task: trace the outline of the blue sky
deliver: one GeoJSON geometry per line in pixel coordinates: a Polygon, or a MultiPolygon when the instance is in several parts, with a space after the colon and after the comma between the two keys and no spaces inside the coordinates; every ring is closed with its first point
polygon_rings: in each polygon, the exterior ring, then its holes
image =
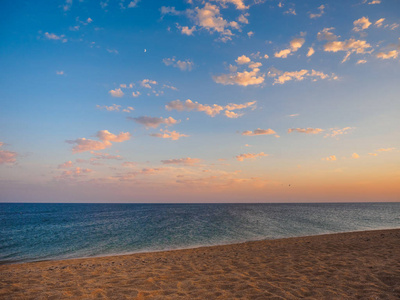
{"type": "Polygon", "coordinates": [[[221,202],[352,201],[398,201],[399,155],[400,34],[400,2],[395,0],[315,1],[212,0],[208,1],[108,1],[68,0],[64,1],[3,1],[1,13],[0,88],[0,171],[1,201],[160,202],[211,201],[221,202]]]}

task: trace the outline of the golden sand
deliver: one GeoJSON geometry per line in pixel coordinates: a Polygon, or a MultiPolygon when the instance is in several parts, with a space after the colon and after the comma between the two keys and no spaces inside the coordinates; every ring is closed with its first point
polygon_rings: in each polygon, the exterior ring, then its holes
{"type": "Polygon", "coordinates": [[[7,299],[303,299],[400,299],[400,229],[346,233],[251,242],[240,244],[171,251],[104,257],[5,265],[0,266],[0,299],[7,299]]]}

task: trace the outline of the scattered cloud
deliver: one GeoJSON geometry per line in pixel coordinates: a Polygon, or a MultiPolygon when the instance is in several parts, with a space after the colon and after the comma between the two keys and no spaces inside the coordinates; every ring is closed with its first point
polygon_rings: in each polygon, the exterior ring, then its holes
{"type": "Polygon", "coordinates": [[[274,79],[274,83],[272,84],[283,84],[288,81],[294,80],[297,81],[301,81],[307,78],[309,78],[313,81],[317,81],[319,79],[328,79],[335,80],[339,79],[333,74],[329,75],[319,71],[302,69],[303,70],[295,71],[289,71],[285,72],[278,70],[274,68],[271,68],[268,74],[268,77],[273,77],[274,79]]]}
{"type": "Polygon", "coordinates": [[[140,0],[132,0],[134,1],[130,1],[129,5],[128,3],[128,8],[132,8],[136,7],[140,0]]]}
{"type": "Polygon", "coordinates": [[[112,90],[109,91],[109,94],[113,97],[123,97],[124,95],[123,91],[119,88],[118,89],[112,90]]]}
{"type": "Polygon", "coordinates": [[[323,160],[332,161],[336,161],[337,159],[335,155],[329,155],[331,156],[321,159],[323,160]]]}
{"type": "Polygon", "coordinates": [[[358,159],[360,157],[357,153],[353,153],[352,156],[353,159],[358,159]]]}
{"type": "Polygon", "coordinates": [[[294,52],[295,52],[302,47],[305,41],[305,39],[303,38],[294,38],[290,43],[290,48],[285,49],[274,53],[274,56],[278,58],[287,58],[287,56],[294,52]]]}
{"type": "Polygon", "coordinates": [[[331,28],[324,28],[322,31],[318,32],[317,36],[318,40],[326,40],[331,41],[336,40],[340,37],[338,35],[337,37],[334,33],[330,32],[336,28],[333,27],[329,27],[331,28]]]}
{"type": "Polygon", "coordinates": [[[4,150],[0,150],[0,165],[3,164],[12,164],[16,162],[16,157],[17,159],[18,154],[15,152],[4,150]]]}
{"type": "Polygon", "coordinates": [[[294,8],[289,8],[288,10],[283,13],[285,14],[296,15],[296,12],[294,8]]]}
{"type": "Polygon", "coordinates": [[[152,89],[152,86],[150,85],[156,85],[157,83],[158,82],[153,80],[147,79],[145,79],[140,82],[141,86],[149,89],[152,89]]]}
{"type": "Polygon", "coordinates": [[[58,165],[58,169],[64,169],[73,167],[73,165],[72,161],[68,161],[62,164],[58,165]]]}
{"type": "Polygon", "coordinates": [[[354,21],[353,23],[354,25],[353,31],[360,32],[358,31],[362,31],[366,29],[372,24],[369,20],[368,17],[363,17],[359,19],[354,21]]]}
{"type": "Polygon", "coordinates": [[[60,70],[61,71],[56,71],[56,74],[59,75],[64,75],[64,71],[60,70]]]}
{"type": "Polygon", "coordinates": [[[381,148],[376,151],[381,152],[390,152],[396,149],[393,147],[390,148],[381,148]]]}
{"type": "Polygon", "coordinates": [[[367,153],[371,156],[377,156],[379,154],[373,153],[367,153]]]}
{"type": "Polygon", "coordinates": [[[179,140],[179,138],[184,137],[189,137],[189,135],[179,133],[175,131],[171,131],[160,129],[161,133],[156,133],[150,134],[150,136],[159,138],[175,140],[179,140]]]}
{"type": "Polygon", "coordinates": [[[180,122],[171,117],[166,118],[158,117],[140,116],[142,117],[131,118],[133,117],[127,117],[127,119],[132,120],[148,128],[156,128],[161,125],[164,125],[169,126],[174,125],[180,122]]]}
{"type": "Polygon", "coordinates": [[[373,24],[377,27],[380,28],[383,24],[383,23],[385,20],[385,18],[382,18],[378,20],[373,24]]]}
{"type": "Polygon", "coordinates": [[[171,58],[165,58],[163,59],[163,63],[167,66],[172,66],[178,68],[183,71],[187,71],[185,70],[191,71],[194,65],[194,63],[190,60],[188,59],[183,61],[179,60],[178,59],[177,61],[175,57],[171,58]]]}
{"type": "Polygon", "coordinates": [[[242,132],[242,135],[250,136],[263,135],[269,135],[276,134],[276,132],[274,130],[270,129],[261,129],[259,128],[252,131],[249,130],[245,131],[242,132]]]}
{"type": "Polygon", "coordinates": [[[356,64],[365,64],[367,61],[368,60],[358,60],[356,64]]]}
{"type": "Polygon", "coordinates": [[[308,134],[318,134],[324,131],[323,129],[317,128],[290,128],[289,130],[288,128],[288,133],[296,132],[308,134]]]}
{"type": "Polygon", "coordinates": [[[64,43],[68,41],[65,37],[65,35],[57,35],[53,33],[51,33],[45,32],[44,35],[46,39],[51,40],[59,40],[63,42],[64,43]]]}
{"type": "Polygon", "coordinates": [[[133,111],[134,109],[133,107],[129,106],[125,108],[122,108],[121,105],[114,104],[111,106],[104,106],[96,105],[96,108],[99,109],[104,109],[108,111],[115,111],[119,112],[120,111],[124,112],[128,112],[128,113],[133,111]]]}
{"type": "Polygon", "coordinates": [[[316,51],[312,48],[314,47],[309,47],[308,50],[307,57],[308,57],[312,56],[315,52],[316,51]]]}
{"type": "Polygon", "coordinates": [[[194,110],[196,111],[203,112],[212,117],[213,117],[221,113],[221,111],[225,110],[225,116],[232,118],[236,118],[241,115],[231,111],[233,110],[239,110],[251,107],[255,108],[256,101],[248,102],[242,104],[238,104],[230,103],[226,106],[222,106],[217,104],[209,105],[204,105],[197,102],[193,102],[192,100],[188,99],[185,101],[175,100],[168,103],[165,107],[168,110],[186,111],[190,111],[194,110]]]}
{"type": "Polygon", "coordinates": [[[261,153],[246,153],[235,156],[238,161],[244,161],[246,159],[255,159],[259,157],[269,156],[263,152],[259,152],[261,153]]]}
{"type": "Polygon", "coordinates": [[[323,5],[322,5],[317,8],[319,11],[319,13],[309,13],[309,17],[312,19],[314,18],[318,18],[322,16],[324,13],[325,6],[323,5]]]}
{"type": "Polygon", "coordinates": [[[355,129],[352,127],[346,127],[341,129],[339,128],[331,128],[330,127],[329,132],[326,133],[324,137],[335,137],[339,135],[348,134],[350,130],[355,129]]]}
{"type": "Polygon", "coordinates": [[[293,114],[289,115],[289,117],[296,117],[300,115],[301,114],[293,114]]]}
{"type": "Polygon", "coordinates": [[[128,132],[122,132],[117,135],[111,133],[107,130],[102,130],[97,132],[95,136],[100,140],[94,140],[83,138],[79,138],[75,140],[66,140],[67,143],[72,144],[77,144],[72,148],[73,153],[78,153],[88,151],[96,151],[111,147],[113,142],[122,142],[130,139],[132,135],[128,132]]]}
{"type": "Polygon", "coordinates": [[[201,162],[201,160],[197,158],[193,158],[187,157],[188,158],[172,159],[166,160],[162,160],[160,161],[164,164],[177,164],[192,165],[197,164],[201,162]]]}
{"type": "Polygon", "coordinates": [[[179,26],[178,24],[178,29],[180,29],[182,34],[190,36],[191,35],[193,35],[193,32],[196,31],[196,27],[194,26],[193,25],[190,29],[188,26],[179,26]]]}
{"type": "Polygon", "coordinates": [[[237,9],[240,10],[248,9],[249,7],[244,4],[244,0],[211,0],[220,3],[223,7],[227,7],[225,5],[228,3],[230,3],[236,6],[237,9]]]}
{"type": "Polygon", "coordinates": [[[258,85],[264,82],[265,76],[264,74],[259,74],[260,70],[259,68],[255,68],[250,71],[237,72],[233,72],[230,74],[224,74],[217,76],[213,76],[213,80],[217,83],[219,83],[225,85],[238,85],[243,86],[254,85],[258,85]]]}
{"type": "Polygon", "coordinates": [[[379,4],[381,3],[381,0],[373,0],[367,3],[370,5],[379,4]]]}
{"type": "Polygon", "coordinates": [[[243,56],[240,56],[235,60],[237,64],[241,65],[242,64],[247,64],[251,62],[251,59],[245,55],[241,55],[243,56]]]}
{"type": "Polygon", "coordinates": [[[395,50],[393,50],[386,53],[384,52],[378,52],[376,55],[377,58],[384,59],[396,59],[398,57],[399,53],[399,51],[395,50]]]}
{"type": "Polygon", "coordinates": [[[356,40],[352,38],[351,39],[343,41],[335,41],[329,42],[324,45],[324,51],[331,52],[346,51],[347,53],[343,60],[342,59],[342,63],[345,62],[352,53],[362,54],[367,52],[367,49],[371,48],[370,44],[363,40],[356,40]]]}
{"type": "Polygon", "coordinates": [[[135,97],[137,97],[141,95],[142,94],[138,91],[134,92],[132,92],[132,96],[135,97]]]}

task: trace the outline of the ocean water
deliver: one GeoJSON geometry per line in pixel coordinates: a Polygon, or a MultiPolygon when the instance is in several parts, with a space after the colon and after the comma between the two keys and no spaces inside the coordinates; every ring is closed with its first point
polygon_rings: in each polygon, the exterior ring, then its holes
{"type": "Polygon", "coordinates": [[[400,203],[294,204],[44,204],[0,203],[0,263],[12,263],[54,259],[63,259],[176,249],[225,244],[256,240],[301,236],[353,231],[394,228],[400,228],[400,203]]]}

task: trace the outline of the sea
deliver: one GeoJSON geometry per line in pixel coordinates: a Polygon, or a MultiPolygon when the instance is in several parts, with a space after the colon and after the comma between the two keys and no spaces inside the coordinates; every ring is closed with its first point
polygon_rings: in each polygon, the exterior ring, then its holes
{"type": "Polygon", "coordinates": [[[96,204],[0,203],[0,264],[79,258],[189,248],[237,243],[249,241],[367,230],[400,228],[400,203],[327,203],[297,204],[96,204]]]}

